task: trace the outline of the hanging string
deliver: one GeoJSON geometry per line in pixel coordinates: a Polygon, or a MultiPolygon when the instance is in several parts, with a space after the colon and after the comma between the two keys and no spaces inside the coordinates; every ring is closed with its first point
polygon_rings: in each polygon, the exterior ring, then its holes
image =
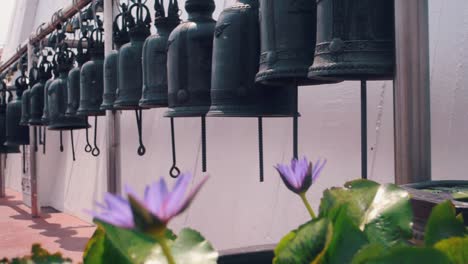
{"type": "Polygon", "coordinates": [[[361,167],[362,179],[366,179],[368,178],[367,167],[367,83],[365,79],[364,79],[362,80],[361,81],[361,167]]]}
{"type": "Polygon", "coordinates": [[[76,159],[75,154],[74,141],[73,130],[70,130],[71,141],[71,145],[72,153],[73,161],[77,160],[76,159]]]}
{"type": "Polygon", "coordinates": [[[63,137],[62,132],[62,130],[60,130],[60,152],[63,152],[64,150],[63,144],[63,140],[62,135],[63,137]]]}
{"type": "MultiPolygon", "coordinates": [[[[87,143],[85,147],[85,152],[89,153],[92,152],[93,149],[89,141],[89,130],[90,129],[86,128],[86,143],[87,143]]],[[[88,123],[88,118],[86,122],[88,123]]]]}
{"type": "Polygon", "coordinates": [[[141,156],[145,155],[146,151],[146,149],[143,143],[142,136],[142,110],[140,109],[136,110],[135,110],[137,125],[139,141],[139,145],[137,153],[141,156]]]}
{"type": "Polygon", "coordinates": [[[23,174],[26,174],[26,155],[25,151],[26,153],[25,145],[22,145],[22,153],[23,169],[23,174]]]}
{"type": "Polygon", "coordinates": [[[33,130],[34,136],[34,152],[38,152],[38,142],[37,127],[34,126],[33,130]]]}
{"type": "Polygon", "coordinates": [[[171,134],[172,152],[172,158],[173,162],[172,166],[170,170],[170,176],[174,178],[177,178],[180,174],[180,169],[177,167],[176,162],[176,152],[175,137],[175,133],[174,118],[171,117],[170,119],[171,125],[171,134]]]}
{"type": "Polygon", "coordinates": [[[92,155],[95,157],[99,156],[100,154],[100,150],[97,145],[97,127],[98,121],[97,116],[95,116],[94,131],[94,147],[92,151],[92,155]]]}
{"type": "Polygon", "coordinates": [[[264,182],[264,174],[263,153],[263,121],[262,117],[258,117],[258,140],[259,146],[258,144],[259,150],[259,168],[260,178],[260,182],[264,182]]]}
{"type": "Polygon", "coordinates": [[[201,132],[202,156],[202,170],[203,172],[207,172],[207,155],[206,133],[206,118],[207,117],[203,116],[201,118],[201,132]]]}
{"type": "Polygon", "coordinates": [[[43,154],[47,153],[46,152],[46,130],[44,127],[43,140],[43,154]]]}

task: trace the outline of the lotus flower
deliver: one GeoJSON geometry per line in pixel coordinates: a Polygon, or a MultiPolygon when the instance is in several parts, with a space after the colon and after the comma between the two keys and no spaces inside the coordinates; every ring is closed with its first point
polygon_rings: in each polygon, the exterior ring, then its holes
{"type": "Polygon", "coordinates": [[[325,165],[327,160],[322,161],[318,159],[315,165],[308,161],[306,157],[299,160],[295,159],[292,160],[290,165],[284,164],[279,164],[275,167],[279,173],[281,177],[287,188],[297,194],[301,194],[305,193],[316,180],[320,174],[325,165]]]}
{"type": "MultiPolygon", "coordinates": [[[[166,226],[169,221],[186,210],[202,186],[209,177],[205,177],[186,197],[185,195],[193,176],[189,173],[185,173],[180,175],[172,191],[169,193],[166,183],[163,178],[146,187],[143,199],[139,198],[128,186],[126,189],[126,194],[135,201],[146,211],[152,215],[156,219],[158,223],[166,226]]],[[[119,227],[130,229],[135,228],[135,224],[134,217],[132,213],[131,202],[119,196],[107,193],[105,197],[106,205],[97,204],[103,211],[99,213],[95,212],[90,213],[97,219],[119,227]]]]}

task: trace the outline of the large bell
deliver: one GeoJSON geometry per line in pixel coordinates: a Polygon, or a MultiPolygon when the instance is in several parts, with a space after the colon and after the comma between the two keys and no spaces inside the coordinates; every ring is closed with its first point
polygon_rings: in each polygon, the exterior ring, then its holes
{"type": "Polygon", "coordinates": [[[116,50],[112,50],[104,59],[104,85],[103,102],[101,106],[101,110],[113,110],[116,97],[116,92],[118,85],[119,81],[118,76],[118,69],[119,51],[121,46],[129,42],[129,36],[126,24],[126,18],[127,6],[124,4],[121,5],[122,10],[120,14],[117,15],[113,23],[113,40],[116,50]]]}
{"type": "Polygon", "coordinates": [[[103,39],[103,28],[96,28],[92,33],[88,43],[88,50],[91,56],[91,60],[87,62],[82,66],[80,76],[80,105],[77,111],[77,115],[88,116],[92,116],[105,115],[105,111],[100,109],[103,99],[104,82],[103,73],[104,46],[103,39]]]}
{"type": "Polygon", "coordinates": [[[318,1],[318,12],[317,43],[314,62],[309,71],[309,77],[314,78],[318,77],[342,80],[367,79],[392,79],[394,74],[394,0],[388,0],[376,1],[372,0],[324,0],[318,1]]]}
{"type": "Polygon", "coordinates": [[[29,125],[30,113],[30,91],[29,89],[25,91],[24,91],[21,98],[21,114],[20,125],[24,126],[28,126],[29,125]]]}
{"type": "Polygon", "coordinates": [[[6,111],[6,140],[5,145],[10,146],[29,145],[29,127],[20,125],[21,118],[21,114],[22,102],[21,100],[23,91],[27,88],[27,82],[25,76],[21,76],[16,79],[15,84],[16,92],[17,96],[11,101],[7,104],[6,111]]]}
{"type": "Polygon", "coordinates": [[[260,0],[260,23],[261,45],[260,67],[256,79],[257,82],[277,84],[293,83],[297,85],[308,85],[321,84],[325,81],[313,80],[307,78],[308,69],[312,62],[314,54],[316,39],[316,0],[307,0],[303,1],[291,0],[260,0]]]}
{"type": "Polygon", "coordinates": [[[38,82],[31,88],[30,97],[30,117],[29,124],[34,126],[38,126],[43,125],[42,119],[44,108],[44,89],[46,81],[52,77],[52,71],[50,62],[48,62],[46,57],[44,56],[39,66],[38,75],[38,82]]]}
{"type": "Polygon", "coordinates": [[[143,86],[142,97],[140,101],[140,106],[144,108],[163,107],[168,107],[168,102],[167,68],[167,45],[169,36],[173,29],[180,24],[178,2],[176,1],[170,1],[168,9],[168,16],[165,17],[164,5],[163,1],[157,0],[155,3],[155,19],[154,23],[156,28],[156,34],[149,37],[145,42],[143,49],[143,86]]]}
{"type": "Polygon", "coordinates": [[[87,62],[90,58],[89,52],[85,51],[83,48],[83,42],[89,40],[87,36],[83,36],[78,42],[77,50],[76,61],[78,65],[72,69],[69,73],[68,77],[68,81],[67,106],[66,115],[71,116],[76,115],[79,107],[80,101],[80,77],[81,71],[83,64],[87,62]]]}
{"type": "Polygon", "coordinates": [[[168,83],[169,95],[168,93],[169,108],[165,116],[172,117],[189,117],[204,116],[208,111],[211,104],[210,92],[211,86],[211,72],[213,39],[216,22],[212,17],[215,5],[213,0],[187,0],[185,4],[185,8],[188,13],[188,20],[182,23],[173,30],[169,37],[167,66],[168,76],[168,83]]]}
{"type": "Polygon", "coordinates": [[[71,116],[67,116],[65,115],[67,103],[67,95],[68,91],[67,82],[68,75],[73,63],[73,54],[64,43],[62,46],[57,57],[57,70],[60,76],[54,80],[47,89],[47,93],[48,99],[47,98],[49,119],[48,128],[50,130],[66,130],[81,129],[89,127],[89,126],[85,117],[71,116]]]}
{"type": "Polygon", "coordinates": [[[238,0],[233,5],[222,12],[216,25],[213,52],[211,91],[211,106],[209,116],[251,117],[274,116],[294,116],[296,112],[296,94],[295,87],[287,86],[281,86],[273,87],[255,83],[255,76],[258,70],[258,63],[260,55],[260,49],[258,0],[238,0]]]}
{"type": "Polygon", "coordinates": [[[139,109],[139,101],[141,97],[143,84],[142,77],[142,51],[145,40],[150,34],[150,21],[151,23],[150,13],[147,7],[143,4],[141,0],[137,0],[133,5],[131,5],[127,13],[128,24],[130,39],[130,43],[123,45],[119,52],[119,60],[118,73],[119,82],[116,94],[116,99],[114,103],[114,109],[139,109]]]}
{"type": "Polygon", "coordinates": [[[47,80],[44,86],[44,103],[43,114],[41,118],[42,124],[46,126],[49,124],[49,113],[48,94],[48,89],[49,89],[51,84],[55,79],[56,78],[52,77],[51,78],[47,80]]]}

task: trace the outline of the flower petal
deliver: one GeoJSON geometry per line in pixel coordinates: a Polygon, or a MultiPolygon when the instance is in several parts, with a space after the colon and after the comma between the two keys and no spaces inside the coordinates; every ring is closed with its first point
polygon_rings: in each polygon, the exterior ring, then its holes
{"type": "Polygon", "coordinates": [[[166,200],[164,205],[165,217],[169,219],[176,215],[178,210],[181,206],[181,205],[184,201],[184,197],[187,191],[189,185],[192,179],[192,174],[190,173],[185,173],[181,175],[180,175],[172,191],[168,196],[166,200]]]}
{"type": "Polygon", "coordinates": [[[180,205],[178,208],[174,208],[175,210],[173,214],[173,216],[179,215],[180,214],[186,210],[190,205],[196,195],[197,195],[201,188],[206,182],[209,178],[209,176],[205,176],[200,183],[198,183],[190,193],[184,200],[180,205]]]}
{"type": "Polygon", "coordinates": [[[145,194],[145,205],[150,212],[156,216],[161,217],[163,216],[161,211],[161,207],[168,194],[168,192],[166,184],[163,178],[162,178],[157,182],[155,182],[148,187],[145,194]]]}

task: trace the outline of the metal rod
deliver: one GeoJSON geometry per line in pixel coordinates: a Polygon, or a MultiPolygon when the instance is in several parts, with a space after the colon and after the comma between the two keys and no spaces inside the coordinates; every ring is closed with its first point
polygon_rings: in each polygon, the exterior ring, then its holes
{"type": "Polygon", "coordinates": [[[26,174],[26,150],[25,145],[22,145],[22,160],[23,170],[23,174],[26,174]]]}
{"type": "Polygon", "coordinates": [[[43,154],[46,154],[46,135],[47,133],[46,132],[47,130],[44,126],[43,141],[43,154]]]}
{"type": "Polygon", "coordinates": [[[361,110],[360,108],[361,116],[361,175],[362,179],[367,179],[368,177],[368,173],[367,140],[367,81],[365,80],[361,80],[361,88],[360,92],[361,100],[361,110]]]}
{"type": "Polygon", "coordinates": [[[202,172],[207,172],[207,144],[206,139],[207,141],[206,132],[206,118],[207,117],[203,116],[201,118],[201,138],[202,156],[202,172]]]}
{"type": "Polygon", "coordinates": [[[70,130],[71,143],[71,147],[72,153],[73,161],[76,161],[75,153],[74,142],[73,130],[70,130]]]}
{"type": "Polygon", "coordinates": [[[430,111],[429,44],[428,5],[428,0],[395,0],[395,6],[396,72],[394,84],[394,110],[395,180],[396,184],[402,184],[427,181],[431,180],[431,138],[430,111]]]}
{"type": "Polygon", "coordinates": [[[295,114],[293,118],[293,157],[294,159],[298,159],[298,121],[300,115],[298,109],[298,87],[296,84],[295,91],[295,107],[296,109],[295,114]]]}
{"type": "Polygon", "coordinates": [[[34,133],[33,131],[34,135],[34,143],[33,141],[34,148],[34,152],[37,152],[38,151],[37,136],[37,127],[34,126],[33,129],[34,133]]]}
{"type": "MultiPolygon", "coordinates": [[[[93,149],[89,141],[89,128],[86,128],[86,139],[85,152],[90,153],[91,153],[93,149]]],[[[88,122],[88,117],[87,119],[87,124],[88,122]]]]}
{"type": "MultiPolygon", "coordinates": [[[[60,11],[60,15],[57,20],[51,21],[45,25],[36,33],[31,34],[29,40],[29,44],[33,45],[37,43],[43,39],[48,35],[54,31],[59,24],[74,16],[76,13],[90,3],[93,0],[77,0],[75,4],[61,10],[60,11]]],[[[10,57],[7,61],[0,66],[0,74],[6,70],[24,55],[28,52],[28,43],[23,43],[25,44],[21,45],[17,52],[10,57]]]]}
{"type": "Polygon", "coordinates": [[[258,120],[258,135],[259,159],[259,168],[260,182],[264,182],[264,168],[263,141],[263,121],[262,117],[259,117],[258,120]]]}
{"type": "Polygon", "coordinates": [[[63,140],[62,130],[60,130],[60,152],[63,152],[64,151],[63,140]]]}
{"type": "Polygon", "coordinates": [[[142,111],[140,108],[139,110],[135,110],[137,125],[138,132],[139,146],[137,152],[139,156],[141,156],[145,155],[146,151],[146,149],[143,143],[142,134],[142,111]]]}
{"type": "Polygon", "coordinates": [[[5,178],[5,163],[4,158],[5,154],[1,154],[0,152],[0,198],[2,198],[6,197],[6,193],[5,178]]]}

